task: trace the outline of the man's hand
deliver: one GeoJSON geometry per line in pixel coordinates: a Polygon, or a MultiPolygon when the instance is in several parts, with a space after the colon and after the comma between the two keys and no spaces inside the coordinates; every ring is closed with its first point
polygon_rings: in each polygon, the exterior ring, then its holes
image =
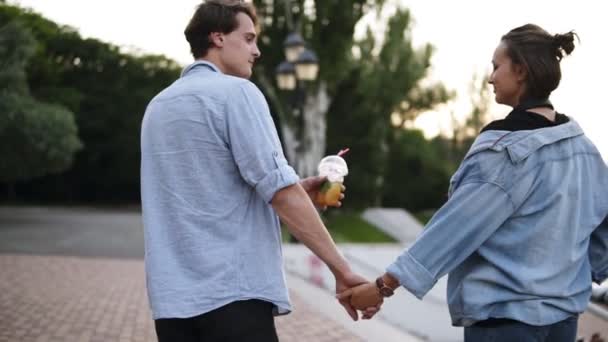
{"type": "MultiPolygon", "coordinates": [[[[336,294],[340,294],[355,286],[367,283],[366,279],[354,273],[348,273],[341,277],[336,277],[336,294]]],[[[350,303],[350,297],[342,298],[338,297],[338,300],[348,313],[354,321],[358,320],[358,314],[356,310],[350,303]]]]}
{"type": "Polygon", "coordinates": [[[366,279],[352,272],[348,273],[341,277],[336,277],[336,291],[337,297],[340,303],[351,317],[354,321],[358,320],[358,314],[356,310],[351,303],[350,296],[342,296],[340,295],[350,290],[353,287],[361,286],[369,282],[366,279]]]}
{"type": "Polygon", "coordinates": [[[368,282],[338,293],[337,297],[341,302],[345,301],[349,301],[350,307],[357,310],[361,310],[363,312],[362,319],[370,319],[379,311],[381,306],[383,303],[383,298],[378,289],[375,283],[370,283],[368,282]]]}
{"type": "MultiPolygon", "coordinates": [[[[326,181],[326,177],[317,176],[313,176],[301,180],[300,184],[304,189],[308,195],[315,206],[323,210],[327,209],[327,205],[319,204],[316,199],[319,192],[323,183],[326,181]]],[[[346,188],[342,184],[342,193],[340,196],[340,200],[344,199],[344,192],[346,188]]],[[[340,207],[342,203],[338,201],[336,207],[340,207]]]]}

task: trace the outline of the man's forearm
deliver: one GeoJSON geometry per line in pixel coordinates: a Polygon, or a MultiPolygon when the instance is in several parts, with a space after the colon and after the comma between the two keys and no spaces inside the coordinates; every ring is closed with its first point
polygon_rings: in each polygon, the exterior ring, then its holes
{"type": "Polygon", "coordinates": [[[334,242],[320,218],[309,197],[299,183],[280,190],[275,195],[272,200],[272,205],[275,210],[283,222],[287,225],[290,232],[301,242],[326,263],[332,272],[337,277],[342,277],[345,273],[350,272],[350,268],[344,258],[337,249],[334,242]]]}

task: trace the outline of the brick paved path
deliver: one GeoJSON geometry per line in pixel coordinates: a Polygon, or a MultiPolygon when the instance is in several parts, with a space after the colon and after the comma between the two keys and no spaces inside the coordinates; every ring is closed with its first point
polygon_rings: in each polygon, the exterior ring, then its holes
{"type": "MultiPolygon", "coordinates": [[[[129,260],[0,254],[0,342],[33,342],[38,341],[65,342],[156,341],[145,291],[143,260],[129,260]]],[[[277,329],[282,342],[317,341],[361,341],[328,317],[321,316],[292,291],[292,299],[295,309],[293,314],[276,318],[277,329]]]]}

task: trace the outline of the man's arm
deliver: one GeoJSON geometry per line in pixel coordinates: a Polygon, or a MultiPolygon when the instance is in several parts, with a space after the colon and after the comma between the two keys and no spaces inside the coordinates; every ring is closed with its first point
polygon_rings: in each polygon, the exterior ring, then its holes
{"type": "MultiPolygon", "coordinates": [[[[352,272],[348,263],[338,250],[331,236],[325,227],[305,190],[299,183],[284,188],[276,192],[271,202],[273,207],[283,222],[287,225],[290,232],[302,243],[306,246],[324,262],[329,268],[333,274],[336,280],[336,293],[341,292],[349,288],[366,282],[365,279],[352,272]]],[[[358,317],[357,312],[350,304],[348,299],[339,301],[355,321],[358,317]]]]}
{"type": "MultiPolygon", "coordinates": [[[[257,87],[252,82],[242,81],[226,100],[225,131],[226,146],[230,148],[242,179],[253,188],[266,203],[271,203],[277,213],[290,228],[291,233],[307,246],[329,266],[336,278],[336,290],[341,291],[364,282],[364,278],[352,273],[347,263],[339,253],[307,194],[300,184],[294,170],[287,163],[265,99],[257,87]]],[[[340,301],[353,319],[357,319],[357,313],[347,301],[340,301]]]]}
{"type": "Polygon", "coordinates": [[[337,277],[343,278],[346,274],[351,272],[348,263],[338,251],[333,240],[325,227],[307,194],[299,183],[286,187],[276,192],[271,202],[273,207],[281,219],[288,227],[290,232],[301,242],[309,248],[326,263],[334,275],[337,277]]]}

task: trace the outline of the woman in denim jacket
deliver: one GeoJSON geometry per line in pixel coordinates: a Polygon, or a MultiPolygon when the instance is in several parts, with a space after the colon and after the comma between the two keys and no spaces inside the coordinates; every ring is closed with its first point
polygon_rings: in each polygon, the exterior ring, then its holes
{"type": "Polygon", "coordinates": [[[560,60],[574,50],[574,32],[552,35],[536,25],[529,24],[514,29],[503,36],[493,56],[493,71],[489,82],[493,85],[496,101],[514,108],[504,119],[492,122],[483,129],[451,180],[448,201],[434,216],[410,248],[402,253],[377,281],[344,292],[341,297],[351,297],[351,302],[359,309],[376,306],[401,285],[419,298],[423,297],[443,275],[449,274],[447,295],[453,325],[465,327],[465,341],[575,341],[578,315],[585,310],[591,293],[591,281],[599,283],[608,278],[608,169],[599,152],[573,119],[555,111],[548,98],[561,79],[560,60]]]}

